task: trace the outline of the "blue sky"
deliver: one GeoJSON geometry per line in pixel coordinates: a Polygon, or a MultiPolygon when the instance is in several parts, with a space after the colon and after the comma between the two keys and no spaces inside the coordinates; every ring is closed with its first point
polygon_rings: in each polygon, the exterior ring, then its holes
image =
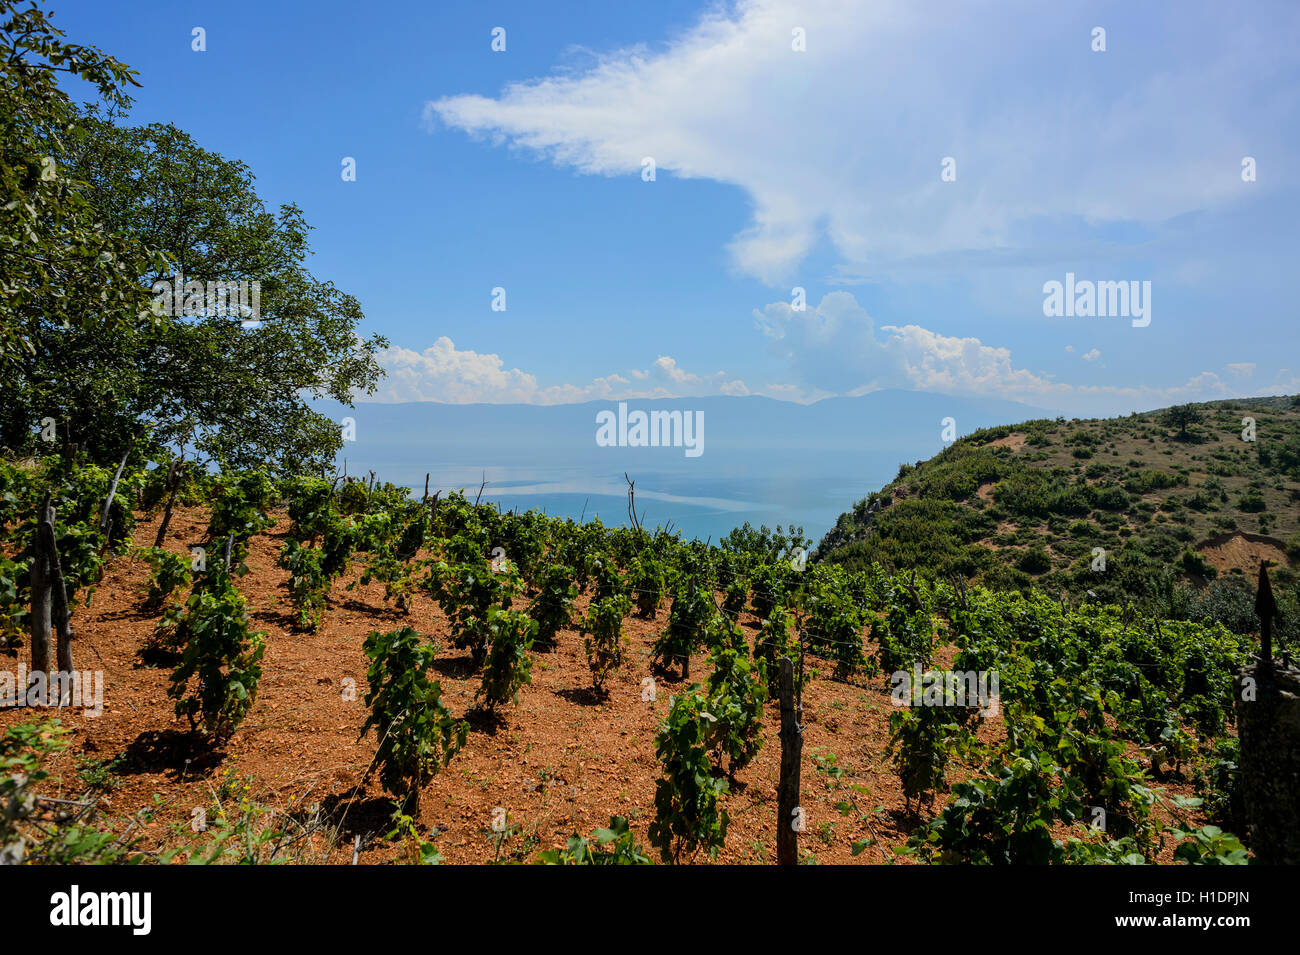
{"type": "Polygon", "coordinates": [[[1004,397],[1075,414],[1106,414],[1234,395],[1300,392],[1300,353],[1294,290],[1300,167],[1296,38],[1300,9],[1295,3],[951,3],[892,0],[739,3],[237,2],[54,0],[48,6],[71,39],[100,46],[140,72],[132,122],[174,121],[206,147],[250,164],[267,205],[295,201],[315,228],[313,270],[361,299],[369,328],[391,339],[380,399],[549,403],[638,395],[761,394],[801,401],[891,387],[1004,397]],[[1046,318],[1043,285],[1070,272],[1082,280],[1151,282],[1151,324],[1138,329],[1125,318],[1046,318]],[[491,310],[493,287],[506,289],[506,311],[491,310]],[[807,309],[791,308],[792,287],[806,288],[807,309]],[[343,157],[356,159],[356,182],[342,180],[343,157]],[[956,181],[940,180],[944,157],[955,159],[956,181]],[[492,51],[492,28],[505,28],[505,52],[492,51]],[[1241,180],[1245,156],[1256,160],[1256,182],[1241,180]],[[191,50],[194,27],[205,30],[206,52],[191,50]],[[643,157],[656,159],[655,181],[642,180],[643,157]],[[1093,28],[1104,27],[1106,51],[1094,51],[1093,28]]]}

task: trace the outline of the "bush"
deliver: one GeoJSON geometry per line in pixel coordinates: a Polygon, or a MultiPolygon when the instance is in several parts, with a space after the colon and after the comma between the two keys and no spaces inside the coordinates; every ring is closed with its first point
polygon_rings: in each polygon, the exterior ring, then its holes
{"type": "Polygon", "coordinates": [[[298,540],[289,539],[281,550],[279,564],[290,573],[289,588],[292,602],[297,614],[297,624],[300,629],[314,631],[319,627],[320,614],[325,605],[329,582],[322,569],[322,549],[302,545],[298,540]]]}
{"type": "Polygon", "coordinates": [[[168,695],[176,700],[176,715],[188,718],[194,730],[201,722],[206,732],[219,739],[228,738],[254,704],[261,673],[260,662],[264,652],[264,632],[249,632],[245,600],[233,584],[226,567],[212,564],[195,586],[176,630],[175,639],[181,650],[180,662],[172,676],[168,695]]]}
{"type": "Polygon", "coordinates": [[[152,612],[161,610],[175,591],[182,590],[191,584],[191,558],[187,555],[173,553],[162,548],[147,548],[141,552],[151,571],[150,584],[145,603],[145,609],[152,612]]]}
{"type": "Polygon", "coordinates": [[[578,595],[578,586],[573,582],[574,572],[571,567],[561,564],[552,564],[541,574],[540,589],[529,605],[528,613],[538,624],[537,642],[548,647],[554,646],[558,631],[571,625],[573,603],[578,595]]]}
{"type": "Polygon", "coordinates": [[[1206,561],[1203,555],[1190,549],[1185,549],[1182,554],[1180,561],[1183,570],[1187,573],[1206,578],[1213,578],[1217,576],[1217,569],[1206,561]]]}
{"type": "Polygon", "coordinates": [[[715,718],[710,731],[711,746],[720,761],[722,754],[728,758],[728,775],[733,778],[736,772],[750,763],[761,747],[763,706],[768,697],[766,671],[762,661],[751,662],[743,630],[738,625],[721,618],[716,625],[715,646],[710,658],[712,669],[708,683],[708,712],[715,718]]]}
{"type": "Polygon", "coordinates": [[[1238,499],[1236,504],[1237,510],[1247,513],[1261,513],[1267,510],[1267,502],[1258,489],[1248,489],[1238,499]]]}
{"type": "Polygon", "coordinates": [[[1051,569],[1052,564],[1050,556],[1042,547],[1033,547],[1024,551],[1018,558],[1016,562],[1016,567],[1023,572],[1036,575],[1044,573],[1051,569]]]}
{"type": "Polygon", "coordinates": [[[621,816],[611,816],[609,828],[594,830],[589,839],[573,834],[563,849],[546,850],[538,853],[536,864],[557,865],[645,865],[653,862],[631,833],[627,819],[621,816]]]}
{"type": "Polygon", "coordinates": [[[762,565],[756,570],[750,583],[752,590],[752,611],[761,618],[767,618],[777,605],[785,605],[788,601],[788,564],[772,562],[762,565]]]}
{"type": "Polygon", "coordinates": [[[427,671],[436,657],[437,647],[422,642],[419,634],[409,626],[387,633],[371,632],[362,648],[371,662],[367,672],[369,687],[364,701],[371,709],[360,735],[375,729],[379,742],[374,761],[386,790],[401,798],[401,805],[418,804],[419,788],[452,759],[467,740],[469,726],[463,721],[455,722],[441,699],[440,682],[428,680],[427,671]]]}
{"type": "Polygon", "coordinates": [[[877,661],[880,670],[887,674],[910,669],[916,664],[928,665],[933,649],[933,625],[931,612],[918,597],[896,580],[891,586],[885,619],[872,621],[872,636],[878,646],[877,661]]]}
{"type": "Polygon", "coordinates": [[[708,700],[696,687],[688,695],[672,699],[667,717],[656,738],[656,755],[663,764],[664,774],[656,783],[655,796],[656,818],[649,828],[649,838],[665,862],[674,862],[703,848],[713,858],[724,843],[729,818],[721,799],[728,791],[727,781],[716,776],[708,754],[713,716],[707,712],[708,700]]]}
{"type": "Polygon", "coordinates": [[[627,641],[622,629],[622,619],[631,610],[631,598],[625,595],[613,595],[592,600],[582,629],[587,635],[584,642],[588,663],[592,673],[594,690],[599,694],[605,694],[605,683],[609,675],[620,666],[623,660],[624,645],[627,641]]]}
{"type": "Polygon", "coordinates": [[[946,781],[946,766],[950,754],[958,745],[961,729],[956,720],[956,711],[942,706],[922,705],[896,710],[890,715],[888,741],[886,751],[892,757],[902,784],[906,808],[910,809],[911,802],[933,797],[933,793],[943,787],[946,781]]]}
{"type": "Polygon", "coordinates": [[[863,633],[866,621],[862,610],[850,597],[839,592],[834,584],[815,579],[811,584],[807,600],[808,611],[803,620],[808,645],[813,651],[836,661],[836,676],[847,680],[869,663],[863,648],[863,633]]]}
{"type": "Polygon", "coordinates": [[[668,626],[654,643],[653,654],[665,667],[680,663],[683,679],[689,679],[689,658],[705,632],[719,612],[713,596],[692,578],[679,582],[670,612],[668,626]]]}
{"type": "Polygon", "coordinates": [[[748,598],[748,588],[744,579],[736,575],[724,589],[724,599],[722,611],[732,619],[737,618],[744,608],[748,598]]]}
{"type": "Polygon", "coordinates": [[[762,621],[755,639],[753,655],[755,662],[763,666],[767,675],[769,695],[779,692],[780,659],[789,658],[794,666],[796,685],[798,691],[799,665],[801,649],[798,637],[793,631],[792,614],[781,608],[775,608],[770,617],[762,621]]]}
{"type": "Polygon", "coordinates": [[[216,549],[223,548],[229,540],[233,540],[231,560],[233,564],[241,564],[247,556],[248,540],[273,523],[268,514],[278,494],[275,484],[260,470],[222,474],[212,505],[205,543],[209,558],[214,557],[216,549]]]}
{"type": "Polygon", "coordinates": [[[662,602],[666,583],[664,565],[652,555],[647,554],[634,559],[629,568],[628,576],[634,592],[638,615],[648,619],[654,619],[662,602]]]}
{"type": "Polygon", "coordinates": [[[499,704],[512,701],[517,703],[519,690],[523,685],[531,683],[531,659],[528,655],[539,627],[525,612],[494,607],[489,612],[487,624],[490,645],[484,665],[482,683],[476,695],[483,698],[489,711],[499,704]]]}

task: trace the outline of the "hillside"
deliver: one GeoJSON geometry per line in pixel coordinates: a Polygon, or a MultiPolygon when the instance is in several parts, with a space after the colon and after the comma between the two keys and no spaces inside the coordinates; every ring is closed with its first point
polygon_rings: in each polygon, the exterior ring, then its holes
{"type": "Polygon", "coordinates": [[[1190,405],[1185,431],[1165,409],[1111,419],[1036,420],[972,432],[929,460],[901,467],[895,479],[842,515],[818,547],[817,558],[859,569],[876,561],[886,568],[927,570],[945,576],[960,575],[1003,588],[1035,588],[1078,595],[1090,589],[1106,597],[1140,596],[1153,588],[1152,581],[1172,571],[1175,584],[1204,589],[1209,582],[1253,578],[1261,559],[1275,561],[1274,580],[1289,589],[1300,554],[1300,398],[1270,397],[1190,405]],[[1255,419],[1255,441],[1243,440],[1243,417],[1255,419]],[[1095,548],[1105,549],[1103,569],[1095,548]]]}
{"type": "MultiPolygon", "coordinates": [[[[412,861],[412,845],[394,829],[394,799],[375,778],[376,733],[366,731],[368,679],[367,633],[411,626],[438,652],[430,668],[450,709],[471,721],[466,746],[424,786],[414,823],[448,863],[528,861],[622,815],[641,842],[656,813],[656,783],[663,771],[654,749],[674,701],[696,688],[654,663],[654,642],[671,618],[667,605],[651,620],[632,614],[622,622],[629,646],[604,695],[594,694],[579,621],[593,601],[590,590],[576,599],[574,625],[562,627],[553,648],[534,651],[531,679],[495,719],[475,710],[480,670],[452,645],[453,624],[435,602],[420,593],[403,613],[361,564],[330,587],[315,628],[299,627],[291,576],[278,559],[294,528],[282,510],[272,526],[250,538],[246,574],[238,579],[249,625],[264,633],[265,647],[255,701],[235,734],[217,745],[177,717],[170,693],[172,666],[156,657],[163,613],[146,602],[154,578],[146,561],[159,516],[142,512],[134,529],[135,556],[116,557],[76,618],[79,658],[104,674],[103,713],[59,710],[71,746],[47,759],[47,796],[97,800],[108,832],[132,836],[143,860],[209,858],[222,862],[282,861],[365,865],[412,861]],[[498,836],[491,823],[503,808],[509,827],[498,836]],[[652,675],[658,692],[645,694],[652,675]]],[[[890,742],[891,721],[900,713],[888,673],[871,664],[850,679],[831,677],[830,664],[809,653],[803,705],[803,803],[809,821],[800,846],[804,863],[909,863],[908,835],[933,820],[947,801],[949,785],[983,775],[982,758],[1004,759],[997,749],[1007,735],[1002,715],[976,720],[968,730],[986,748],[975,758],[953,746],[946,782],[924,806],[909,800],[890,742]]],[[[731,825],[716,860],[700,852],[695,862],[770,863],[775,859],[780,714],[777,699],[767,699],[759,716],[764,743],[753,761],[734,775],[725,804],[731,825]]],[[[1112,767],[1159,786],[1171,800],[1197,794],[1190,749],[1182,772],[1162,772],[1153,747],[1126,725],[1125,760],[1112,767]]],[[[205,540],[211,512],[195,505],[176,510],[165,549],[182,558],[205,540]]],[[[961,659],[932,594],[918,620],[935,616],[934,664],[951,667],[961,659]]],[[[758,614],[745,605],[733,617],[756,652],[766,631],[758,614]]],[[[32,718],[31,710],[0,708],[0,736],[32,718]]],[[[870,653],[889,636],[884,610],[871,610],[870,653]]],[[[693,680],[708,675],[713,661],[702,644],[690,653],[693,680]]],[[[1162,839],[1149,847],[1151,861],[1172,862],[1175,844],[1162,839]]],[[[1198,768],[1215,764],[1214,731],[1196,730],[1208,755],[1198,768]]],[[[0,668],[17,668],[19,650],[0,648],[0,668]]],[[[1209,655],[1239,652],[1210,633],[1209,655]]],[[[990,618],[1024,608],[985,603],[990,618]]],[[[1175,818],[1157,804],[1152,820],[1166,826],[1175,818]]],[[[1199,809],[1188,816],[1199,826],[1211,818],[1199,809]]],[[[1055,823],[1058,839],[1080,831],[1055,823]]],[[[1160,705],[1181,703],[1161,690],[1160,705]]]]}

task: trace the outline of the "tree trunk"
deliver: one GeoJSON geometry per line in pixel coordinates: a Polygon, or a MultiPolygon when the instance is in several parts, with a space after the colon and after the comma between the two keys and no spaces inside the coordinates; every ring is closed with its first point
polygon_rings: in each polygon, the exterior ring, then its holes
{"type": "Polygon", "coordinates": [[[108,491],[101,517],[99,529],[101,534],[107,543],[110,527],[110,514],[112,505],[121,476],[132,449],[128,448],[124,454],[115,472],[108,491]]]}
{"type": "Polygon", "coordinates": [[[174,503],[177,495],[180,482],[181,472],[183,468],[183,461],[174,460],[170,466],[167,481],[169,493],[163,516],[155,540],[155,548],[162,547],[172,515],[174,503]]]}

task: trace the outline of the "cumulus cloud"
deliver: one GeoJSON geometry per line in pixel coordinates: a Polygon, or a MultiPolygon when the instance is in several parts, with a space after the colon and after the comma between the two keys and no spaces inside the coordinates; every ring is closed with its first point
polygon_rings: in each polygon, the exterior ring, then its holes
{"type": "MultiPolygon", "coordinates": [[[[1171,403],[1243,396],[1242,392],[1211,371],[1200,372],[1181,384],[1166,387],[1098,385],[1058,382],[1050,375],[1017,365],[1009,348],[983,342],[979,338],[947,336],[915,324],[879,326],[851,293],[836,291],[798,312],[787,302],[775,302],[753,313],[756,326],[769,339],[772,351],[786,360],[795,381],[779,390],[768,386],[762,393],[791,400],[812,400],[834,394],[860,394],[886,387],[1016,400],[1046,408],[1088,409],[1089,413],[1108,414],[1171,403]]],[[[1286,371],[1268,388],[1251,387],[1254,394],[1286,394],[1298,381],[1286,371]]],[[[1096,347],[1080,357],[1093,362],[1102,355],[1096,347]]]]}
{"type": "Polygon", "coordinates": [[[1241,198],[1241,181],[1232,172],[1243,155],[1272,152],[1296,114],[1296,100],[1272,76],[1286,62],[1298,19],[1295,7],[1270,7],[1268,30],[1258,29],[1229,6],[1201,5],[1186,15],[1138,18],[1118,2],[1080,17],[1077,6],[1019,0],[944,4],[941,15],[913,0],[746,0],[715,9],[657,51],[636,47],[600,54],[591,68],[511,83],[496,96],[448,95],[426,104],[428,121],[533,152],[586,174],[639,175],[643,157],[654,157],[658,173],[735,184],[752,200],[752,221],[740,224],[729,249],[736,267],[769,283],[786,279],[819,239],[829,239],[847,272],[868,276],[897,263],[944,255],[1042,249],[1034,224],[1069,219],[1092,225],[1120,222],[1157,223],[1241,198]],[[1112,41],[1142,54],[1091,54],[1089,30],[1094,19],[1111,25],[1112,41]],[[943,157],[955,159],[956,182],[939,180],[943,157]],[[1262,131],[1242,113],[1247,106],[1253,115],[1278,113],[1262,131]],[[791,50],[792,28],[805,30],[807,52],[791,50]]]}
{"type": "MultiPolygon", "coordinates": [[[[1067,383],[1017,364],[1010,348],[973,337],[947,336],[916,324],[879,326],[850,292],[834,291],[799,311],[787,302],[775,302],[753,312],[756,329],[768,340],[769,350],[787,364],[789,380],[752,387],[722,371],[699,373],[682,368],[674,357],[660,354],[647,368],[611,373],[582,384],[539,385],[536,375],[507,365],[499,355],[459,349],[444,335],[423,351],[391,346],[378,355],[387,373],[376,395],[365,400],[555,404],[633,398],[668,398],[709,395],[742,396],[756,394],[803,404],[838,395],[854,396],[891,388],[1016,400],[1044,408],[1070,408],[1072,413],[1113,414],[1183,402],[1260,395],[1293,394],[1300,390],[1300,379],[1285,368],[1269,383],[1254,380],[1255,363],[1226,364],[1228,380],[1209,370],[1194,374],[1181,384],[1165,387],[1067,383]]],[[[1101,358],[1095,347],[1080,357],[1091,362],[1101,358]]]]}
{"type": "Polygon", "coordinates": [[[945,336],[917,325],[875,327],[874,320],[850,292],[837,291],[826,294],[817,305],[798,310],[786,302],[776,302],[753,312],[757,328],[770,339],[771,352],[785,359],[806,395],[859,394],[882,388],[904,388],[958,394],[978,394],[1040,400],[1059,394],[1067,387],[1012,364],[1010,349],[983,344],[978,338],[945,336]]]}
{"type": "Polygon", "coordinates": [[[675,397],[714,394],[742,395],[749,393],[743,381],[731,378],[723,371],[701,376],[680,368],[671,356],[659,356],[649,369],[632,369],[626,375],[615,373],[594,379],[585,385],[563,384],[541,387],[535,375],[516,368],[507,368],[499,355],[458,349],[450,338],[444,336],[422,351],[390,346],[377,355],[386,372],[377,394],[366,400],[389,401],[437,401],[447,403],[508,403],[551,404],[574,403],[598,399],[620,399],[638,397],[675,397]]]}

